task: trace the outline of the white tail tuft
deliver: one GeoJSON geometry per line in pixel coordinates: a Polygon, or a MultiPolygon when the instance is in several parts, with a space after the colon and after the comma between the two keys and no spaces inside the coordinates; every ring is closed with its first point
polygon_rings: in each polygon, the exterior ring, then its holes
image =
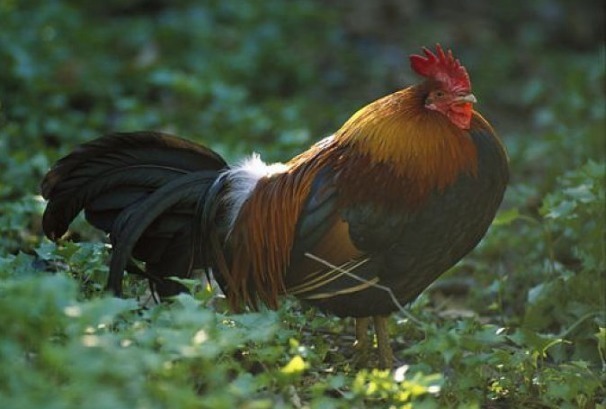
{"type": "Polygon", "coordinates": [[[265,177],[284,172],[288,169],[287,165],[281,163],[267,164],[261,160],[259,154],[255,153],[250,157],[245,159],[237,165],[226,171],[228,180],[229,190],[223,198],[227,207],[227,215],[229,226],[228,238],[231,232],[243,205],[254,190],[259,180],[265,177]]]}

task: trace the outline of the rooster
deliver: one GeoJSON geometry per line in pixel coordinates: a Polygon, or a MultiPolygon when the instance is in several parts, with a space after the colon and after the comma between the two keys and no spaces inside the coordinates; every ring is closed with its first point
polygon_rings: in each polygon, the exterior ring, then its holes
{"type": "Polygon", "coordinates": [[[334,133],[286,163],[266,164],[256,155],[230,167],[215,151],[162,132],[115,133],[84,144],[56,163],[42,181],[41,192],[48,202],[43,219],[43,230],[50,239],[59,240],[82,208],[89,223],[109,234],[113,249],[107,288],[121,295],[124,271],[144,274],[162,297],[172,296],[184,289],[169,277],[191,277],[195,270],[212,272],[234,310],[262,305],[277,309],[280,296],[289,294],[338,317],[355,317],[357,346],[362,351],[369,350],[368,326],[372,318],[376,332],[380,367],[391,368],[394,359],[386,325],[386,316],[415,299],[427,286],[472,250],[485,234],[501,202],[508,179],[508,160],[504,149],[488,122],[472,108],[476,101],[466,69],[438,44],[435,52],[423,48],[424,55],[410,55],[411,68],[425,81],[374,101],[360,109],[334,133]],[[140,268],[133,260],[144,262],[145,268],[140,268]]]}

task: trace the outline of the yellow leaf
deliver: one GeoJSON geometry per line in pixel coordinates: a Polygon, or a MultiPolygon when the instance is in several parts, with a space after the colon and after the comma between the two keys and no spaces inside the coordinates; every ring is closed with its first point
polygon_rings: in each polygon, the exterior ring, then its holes
{"type": "Polygon", "coordinates": [[[304,371],[305,370],[307,365],[303,359],[300,355],[297,355],[292,358],[289,363],[284,366],[281,370],[282,373],[287,374],[296,374],[304,371]]]}

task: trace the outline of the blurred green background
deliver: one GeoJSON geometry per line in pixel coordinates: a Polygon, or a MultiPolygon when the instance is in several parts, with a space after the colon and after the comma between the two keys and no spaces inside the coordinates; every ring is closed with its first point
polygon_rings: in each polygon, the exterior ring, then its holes
{"type": "MultiPolygon", "coordinates": [[[[0,396],[18,407],[36,407],[37,397],[49,392],[49,407],[74,407],[98,383],[116,400],[97,407],[171,407],[169,402],[213,369],[227,377],[215,385],[226,408],[240,403],[225,387],[231,370],[247,372],[229,356],[218,361],[232,365],[205,368],[164,385],[165,394],[139,404],[118,393],[120,386],[93,372],[53,372],[70,362],[72,344],[57,339],[77,340],[89,325],[85,316],[71,333],[72,322],[61,312],[65,305],[89,306],[92,301],[121,313],[131,308],[105,298],[75,291],[73,279],[49,285],[48,265],[71,277],[103,283],[105,248],[86,244],[54,246],[41,238],[40,219],[43,208],[37,185],[52,163],[80,143],[112,131],[163,130],[209,145],[233,162],[255,150],[267,160],[287,160],[317,140],[335,131],[358,108],[377,98],[420,80],[409,69],[407,56],[438,43],[453,50],[470,74],[479,109],[493,124],[510,152],[512,179],[500,217],[481,247],[452,271],[446,279],[472,279],[461,307],[481,317],[480,322],[509,328],[508,338],[497,337],[489,349],[502,374],[464,378],[448,377],[448,372],[475,371],[480,364],[465,360],[468,352],[479,352],[461,341],[466,336],[482,338],[482,329],[452,329],[429,311],[439,311],[433,296],[423,296],[411,309],[436,325],[435,342],[399,352],[425,373],[442,373],[444,393],[423,398],[424,407],[441,407],[449,396],[456,396],[452,407],[588,407],[604,402],[605,329],[604,163],[606,152],[605,58],[603,1],[536,0],[521,2],[499,0],[491,2],[430,0],[322,1],[240,0],[107,0],[103,2],[0,0],[0,309],[5,318],[1,319],[0,358],[11,365],[0,364],[0,396]],[[71,379],[90,377],[91,382],[69,395],[59,392],[71,379]],[[459,361],[446,360],[437,353],[445,344],[460,352],[459,361]],[[35,361],[45,348],[25,337],[55,344],[47,360],[35,361]],[[559,384],[573,385],[561,393],[552,388],[559,384]],[[22,328],[14,322],[33,323],[22,328]]],[[[312,407],[384,407],[417,401],[388,392],[405,386],[344,370],[346,376],[320,392],[309,391],[309,373],[297,380],[304,402],[312,407]],[[377,396],[362,387],[376,381],[387,389],[377,396]],[[337,399],[326,391],[345,390],[351,395],[337,399]]],[[[270,388],[255,407],[298,407],[277,378],[262,379],[254,378],[243,397],[256,403],[258,388],[270,388]]],[[[288,337],[268,337],[265,348],[291,345],[283,355],[255,356],[268,367],[280,367],[299,354],[288,337]]],[[[328,353],[329,344],[305,357],[318,372],[343,362],[328,353]]],[[[398,318],[392,324],[396,341],[404,345],[427,338],[412,330],[402,333],[398,318]]],[[[144,346],[133,370],[138,373],[147,358],[169,359],[144,346]]],[[[101,236],[79,223],[74,237],[98,243],[101,236]]],[[[204,393],[199,390],[181,403],[185,407],[212,407],[195,400],[204,393]]],[[[303,346],[327,343],[324,339],[298,337],[303,346]]],[[[339,334],[342,324],[328,318],[324,324],[339,334]]],[[[162,367],[153,368],[155,378],[169,377],[162,367]]],[[[135,320],[131,316],[124,325],[132,330],[135,320]]],[[[155,392],[159,384],[143,380],[155,392]]],[[[158,306],[166,314],[183,314],[158,306]]],[[[228,352],[241,346],[222,346],[228,352]]]]}

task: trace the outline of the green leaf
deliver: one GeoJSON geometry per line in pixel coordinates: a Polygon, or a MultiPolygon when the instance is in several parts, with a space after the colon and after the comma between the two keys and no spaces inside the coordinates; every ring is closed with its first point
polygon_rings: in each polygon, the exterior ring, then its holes
{"type": "Polygon", "coordinates": [[[515,220],[519,219],[520,216],[518,208],[514,208],[503,211],[500,211],[495,218],[492,225],[498,226],[502,226],[511,224],[515,220]]]}

